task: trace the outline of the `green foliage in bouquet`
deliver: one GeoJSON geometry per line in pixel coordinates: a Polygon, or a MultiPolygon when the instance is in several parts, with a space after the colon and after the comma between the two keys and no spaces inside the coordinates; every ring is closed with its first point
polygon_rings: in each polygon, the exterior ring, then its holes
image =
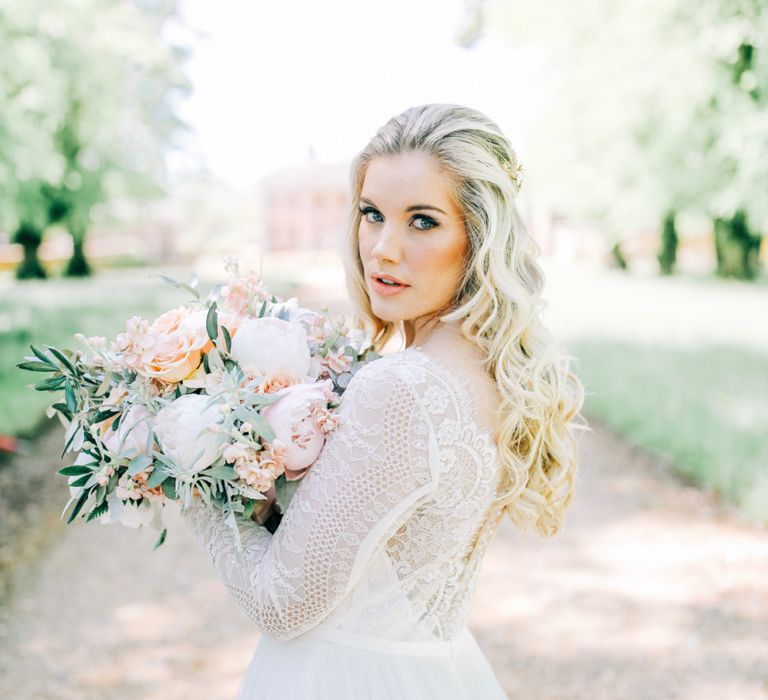
{"type": "Polygon", "coordinates": [[[80,516],[87,521],[120,522],[131,526],[150,524],[161,532],[156,548],[166,539],[160,512],[166,500],[177,501],[186,509],[196,497],[222,510],[239,543],[236,517],[250,518],[259,502],[272,492],[279,513],[284,512],[297,487],[337,420],[334,410],[355,371],[377,357],[364,333],[349,333],[342,318],[332,324],[325,315],[299,307],[295,299],[285,301],[267,292],[258,277],[241,277],[235,263],[229,261],[230,282],[216,285],[203,302],[194,275],[187,284],[163,278],[193,296],[189,304],[162,314],[152,324],[136,316],[126,321],[126,331],[117,335],[108,348],[106,338],[76,336],[90,351],[31,346],[32,354],[16,366],[23,370],[49,375],[33,386],[37,390],[60,393],[60,397],[48,410],[66,425],[63,453],[79,452],[76,462],[58,471],[69,479],[71,497],[61,516],[69,510],[67,524],[80,516]]]}

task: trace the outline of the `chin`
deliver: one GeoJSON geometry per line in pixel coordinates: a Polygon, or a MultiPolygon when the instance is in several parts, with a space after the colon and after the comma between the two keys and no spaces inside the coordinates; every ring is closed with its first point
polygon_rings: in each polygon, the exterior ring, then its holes
{"type": "Polygon", "coordinates": [[[372,311],[374,315],[382,321],[395,323],[401,321],[404,317],[400,314],[395,313],[390,310],[383,309],[377,308],[377,305],[372,305],[372,311]]]}

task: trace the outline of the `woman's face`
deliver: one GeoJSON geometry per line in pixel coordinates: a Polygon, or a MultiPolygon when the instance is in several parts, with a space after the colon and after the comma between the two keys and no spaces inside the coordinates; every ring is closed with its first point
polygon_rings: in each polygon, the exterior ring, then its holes
{"type": "Polygon", "coordinates": [[[416,326],[443,311],[452,299],[463,277],[463,268],[468,246],[467,234],[462,214],[454,200],[454,185],[447,175],[442,172],[437,157],[416,151],[393,155],[377,156],[369,163],[361,191],[360,204],[361,216],[358,234],[359,253],[363,264],[365,281],[374,314],[384,321],[410,321],[416,326]],[[383,275],[393,278],[402,284],[391,287],[375,278],[383,275]]]}

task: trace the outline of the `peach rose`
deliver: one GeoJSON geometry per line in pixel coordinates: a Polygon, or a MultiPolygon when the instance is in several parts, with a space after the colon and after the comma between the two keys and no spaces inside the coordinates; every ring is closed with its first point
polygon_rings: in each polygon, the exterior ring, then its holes
{"type": "Polygon", "coordinates": [[[192,374],[201,363],[203,352],[212,345],[205,330],[205,314],[204,310],[192,311],[184,307],[163,313],[149,328],[146,333],[152,340],[141,354],[139,372],[145,376],[152,377],[166,383],[174,383],[182,380],[192,374]]]}
{"type": "Polygon", "coordinates": [[[297,380],[290,376],[286,375],[274,375],[267,378],[263,385],[262,390],[264,394],[276,393],[284,389],[297,383],[297,380]]]}

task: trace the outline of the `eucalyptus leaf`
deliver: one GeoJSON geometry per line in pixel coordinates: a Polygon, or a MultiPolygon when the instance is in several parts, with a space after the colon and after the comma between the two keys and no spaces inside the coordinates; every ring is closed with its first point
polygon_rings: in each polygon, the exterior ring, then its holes
{"type": "Polygon", "coordinates": [[[90,492],[84,488],[67,520],[67,524],[70,524],[77,516],[88,498],[90,492]]]}
{"type": "Polygon", "coordinates": [[[177,498],[176,484],[174,479],[166,479],[162,484],[163,491],[166,497],[171,500],[176,500],[177,498]]]}
{"type": "Polygon", "coordinates": [[[91,473],[83,475],[69,483],[69,486],[74,487],[80,487],[85,485],[90,479],[91,473]]]}
{"type": "Polygon", "coordinates": [[[67,380],[63,374],[59,376],[52,376],[36,384],[34,388],[39,391],[52,391],[60,389],[64,385],[67,380]]]}
{"type": "Polygon", "coordinates": [[[201,473],[210,477],[227,481],[231,481],[238,478],[237,474],[234,468],[230,466],[222,466],[209,467],[201,473]]]}
{"type": "Polygon", "coordinates": [[[37,356],[41,361],[55,366],[55,365],[45,353],[34,345],[30,345],[30,347],[35,356],[37,356]]]}
{"type": "Polygon", "coordinates": [[[82,441],[84,436],[82,427],[78,421],[73,421],[67,431],[66,436],[64,449],[61,457],[69,451],[78,451],[82,445],[82,441]]]}
{"type": "Polygon", "coordinates": [[[268,394],[259,394],[252,392],[248,392],[247,397],[250,403],[254,406],[258,408],[272,404],[280,400],[282,396],[276,393],[268,394]]]}
{"type": "Polygon", "coordinates": [[[200,298],[199,294],[196,289],[189,285],[185,284],[167,276],[160,274],[156,274],[152,276],[158,277],[168,283],[177,288],[188,292],[198,299],[200,298]]]}
{"type": "Polygon", "coordinates": [[[98,412],[93,418],[91,422],[94,423],[100,423],[119,414],[120,411],[113,409],[106,409],[98,412]]]}
{"type": "Polygon", "coordinates": [[[215,344],[218,340],[218,320],[217,303],[213,301],[208,311],[206,318],[206,329],[209,337],[215,344]]]}
{"type": "Polygon", "coordinates": [[[257,434],[264,438],[267,442],[272,442],[275,438],[275,433],[268,421],[261,415],[255,414],[253,418],[250,422],[252,423],[254,434],[257,434]]]}
{"type": "Polygon", "coordinates": [[[164,542],[166,538],[167,532],[167,528],[164,528],[161,533],[158,540],[157,541],[152,549],[156,549],[161,546],[164,542]]]}
{"type": "Polygon", "coordinates": [[[213,348],[204,356],[207,358],[209,366],[211,370],[224,370],[224,363],[220,353],[217,348],[213,348]]]}
{"type": "Polygon", "coordinates": [[[72,420],[72,414],[64,403],[55,403],[50,407],[57,411],[70,421],[72,420]]]}
{"type": "Polygon", "coordinates": [[[163,483],[167,479],[169,475],[167,471],[160,465],[156,465],[154,471],[152,472],[147,480],[147,488],[153,488],[163,483]]]}
{"type": "Polygon", "coordinates": [[[233,533],[236,546],[236,552],[239,560],[242,561],[242,546],[238,524],[234,512],[230,510],[225,519],[225,523],[229,526],[233,533]]]}
{"type": "Polygon", "coordinates": [[[74,389],[71,382],[67,381],[65,387],[65,398],[66,404],[69,410],[73,412],[77,411],[77,401],[74,389]]]}
{"type": "Polygon", "coordinates": [[[17,368],[24,370],[36,372],[56,372],[60,369],[50,364],[38,361],[29,361],[16,364],[17,368]]]}
{"type": "Polygon", "coordinates": [[[47,346],[48,349],[62,364],[67,369],[74,375],[77,374],[75,368],[70,359],[62,352],[51,346],[47,346]]]}
{"type": "Polygon", "coordinates": [[[275,482],[276,496],[276,500],[283,514],[286,512],[293,497],[300,484],[301,480],[289,481],[283,478],[278,478],[275,482]]]}
{"type": "Polygon", "coordinates": [[[129,476],[133,476],[147,467],[153,462],[152,458],[146,455],[141,455],[132,459],[129,463],[127,472],[129,476]]]}
{"type": "Polygon", "coordinates": [[[242,514],[245,519],[250,519],[256,505],[256,501],[248,499],[243,502],[243,510],[242,514]]]}
{"type": "MultiPolygon", "coordinates": [[[[67,476],[89,474],[94,471],[90,466],[86,465],[71,465],[58,470],[58,473],[67,476]]],[[[91,466],[97,466],[99,465],[95,464],[91,466]]]]}
{"type": "Polygon", "coordinates": [[[101,380],[93,396],[99,397],[105,394],[111,388],[112,384],[112,377],[111,373],[105,373],[104,377],[101,380]]]}

